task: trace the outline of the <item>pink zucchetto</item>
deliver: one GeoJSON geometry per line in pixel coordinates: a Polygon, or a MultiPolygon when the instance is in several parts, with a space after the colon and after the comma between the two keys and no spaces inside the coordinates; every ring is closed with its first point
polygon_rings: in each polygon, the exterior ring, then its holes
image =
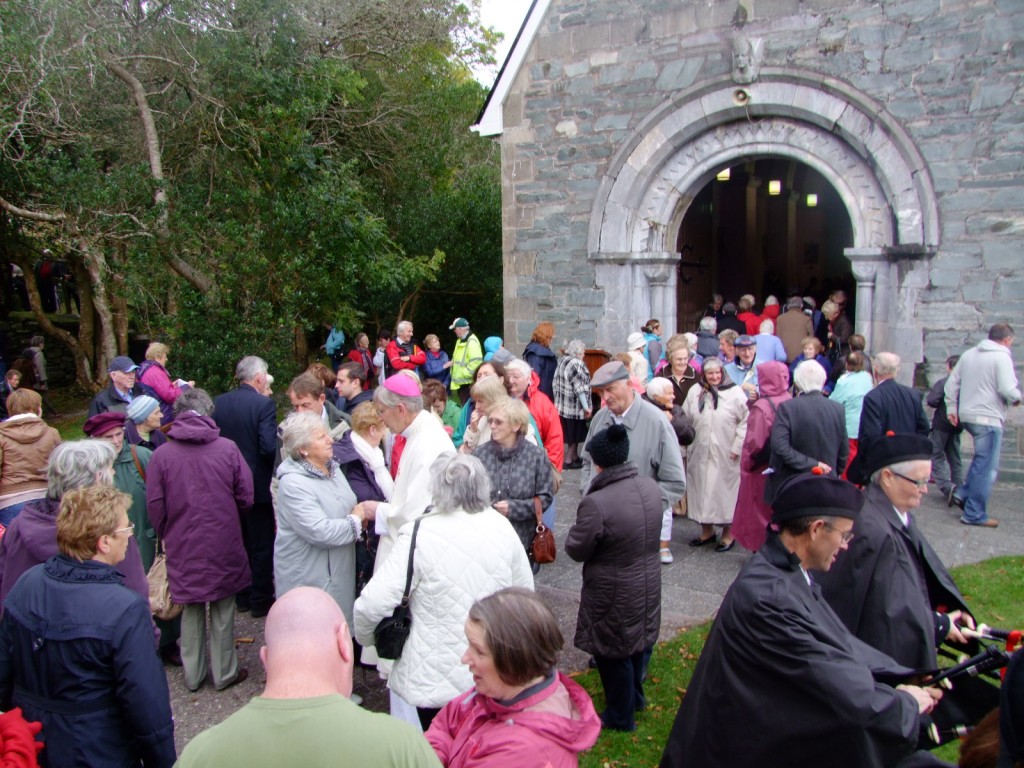
{"type": "Polygon", "coordinates": [[[384,388],[402,397],[413,397],[420,396],[422,392],[420,385],[411,376],[399,375],[395,374],[386,378],[383,384],[384,388]]]}

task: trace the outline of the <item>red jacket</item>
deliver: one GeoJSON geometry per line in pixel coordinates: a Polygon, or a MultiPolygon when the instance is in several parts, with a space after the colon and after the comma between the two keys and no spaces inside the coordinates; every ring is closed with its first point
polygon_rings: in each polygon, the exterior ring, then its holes
{"type": "Polygon", "coordinates": [[[556,470],[561,472],[563,468],[564,452],[563,432],[559,413],[550,398],[539,390],[539,378],[536,372],[532,372],[529,386],[524,400],[540,432],[540,436],[549,459],[556,470]]]}
{"type": "Polygon", "coordinates": [[[591,747],[600,735],[600,722],[589,696],[583,688],[562,673],[558,673],[556,682],[531,696],[508,706],[472,690],[449,702],[434,719],[426,735],[442,763],[449,768],[479,768],[503,764],[520,768],[577,768],[579,753],[591,747]]]}
{"type": "Polygon", "coordinates": [[[761,317],[749,311],[737,315],[737,318],[745,323],[747,335],[757,335],[762,321],[761,317]]]}
{"type": "Polygon", "coordinates": [[[413,344],[414,353],[410,357],[410,361],[403,361],[399,359],[402,355],[406,354],[398,345],[397,341],[393,340],[388,343],[385,352],[386,359],[392,368],[396,370],[415,370],[419,365],[423,365],[426,361],[426,354],[422,349],[413,344]]]}

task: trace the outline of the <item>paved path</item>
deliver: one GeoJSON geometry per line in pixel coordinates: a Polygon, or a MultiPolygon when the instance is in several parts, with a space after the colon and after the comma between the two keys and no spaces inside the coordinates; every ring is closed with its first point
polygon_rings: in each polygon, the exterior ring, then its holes
{"type": "MultiPolygon", "coordinates": [[[[674,525],[672,549],[676,562],[663,568],[663,606],[662,639],[670,637],[680,629],[712,618],[725,593],[749,554],[738,546],[728,553],[715,553],[711,547],[689,548],[686,543],[700,532],[698,524],[677,518],[674,525]]],[[[915,518],[943,561],[950,567],[984,560],[995,556],[1024,554],[1024,486],[996,485],[990,513],[1002,522],[997,530],[964,526],[936,492],[929,493],[915,518]]],[[[250,670],[250,680],[225,692],[216,694],[208,684],[194,695],[185,688],[181,669],[168,669],[176,727],[176,741],[180,750],[196,733],[220,721],[261,692],[265,679],[259,660],[263,621],[241,613],[236,622],[236,636],[249,640],[239,645],[240,662],[250,670]]],[[[536,581],[539,592],[550,602],[558,617],[568,644],[560,666],[568,671],[585,667],[587,656],[572,647],[581,581],[581,566],[560,552],[557,562],[543,567],[536,581]]],[[[579,500],[579,471],[568,471],[558,497],[557,540],[563,543],[579,500]]],[[[379,711],[387,711],[386,692],[373,671],[358,669],[355,675],[355,691],[365,698],[364,706],[379,711]]]]}

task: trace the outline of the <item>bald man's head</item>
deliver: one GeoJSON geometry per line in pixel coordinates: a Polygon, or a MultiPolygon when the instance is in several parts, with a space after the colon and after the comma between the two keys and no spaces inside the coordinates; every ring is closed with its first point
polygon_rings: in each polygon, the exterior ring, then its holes
{"type": "Polygon", "coordinates": [[[289,591],[275,602],[268,615],[264,630],[265,644],[261,651],[261,658],[267,671],[267,689],[263,695],[274,699],[287,690],[291,695],[312,696],[321,694],[316,685],[331,681],[332,689],[348,697],[351,691],[353,653],[351,637],[344,615],[334,599],[322,590],[310,587],[300,587],[289,591]]]}

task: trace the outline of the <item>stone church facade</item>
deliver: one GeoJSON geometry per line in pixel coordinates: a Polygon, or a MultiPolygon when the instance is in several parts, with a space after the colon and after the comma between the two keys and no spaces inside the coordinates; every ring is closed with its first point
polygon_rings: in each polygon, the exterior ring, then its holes
{"type": "MultiPolygon", "coordinates": [[[[723,169],[753,157],[785,157],[815,170],[831,185],[849,216],[853,242],[843,252],[856,287],[855,327],[869,339],[869,351],[894,350],[904,359],[903,379],[923,385],[942,375],[944,359],[977,342],[993,322],[1011,322],[1024,338],[1024,4],[1021,0],[698,0],[536,0],[475,129],[500,138],[502,148],[505,337],[508,348],[521,350],[537,322],[550,319],[559,331],[555,341],[579,337],[589,345],[620,351],[627,335],[651,317],[660,317],[666,335],[676,331],[680,227],[697,193],[723,169]]],[[[1012,474],[1020,467],[1017,429],[1008,424],[1004,466],[1012,474]]]]}

